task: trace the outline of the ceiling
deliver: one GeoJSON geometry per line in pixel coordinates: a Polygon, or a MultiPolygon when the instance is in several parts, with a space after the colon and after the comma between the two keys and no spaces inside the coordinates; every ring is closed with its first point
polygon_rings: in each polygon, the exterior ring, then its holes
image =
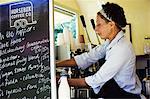
{"type": "Polygon", "coordinates": [[[89,19],[94,18],[96,17],[96,13],[100,10],[101,10],[101,5],[105,3],[104,2],[103,0],[76,0],[80,8],[82,13],[86,15],[86,17],[91,18],[89,19]]]}
{"type": "MultiPolygon", "coordinates": [[[[96,13],[101,10],[101,5],[106,3],[107,2],[111,2],[116,3],[124,7],[124,9],[128,8],[128,7],[132,8],[134,6],[140,5],[141,4],[142,5],[148,2],[149,1],[150,1],[150,0],[80,0],[76,0],[79,6],[82,13],[86,15],[85,16],[91,19],[91,18],[95,18],[96,17],[96,13]]],[[[147,7],[146,5],[145,7],[147,7]]]]}

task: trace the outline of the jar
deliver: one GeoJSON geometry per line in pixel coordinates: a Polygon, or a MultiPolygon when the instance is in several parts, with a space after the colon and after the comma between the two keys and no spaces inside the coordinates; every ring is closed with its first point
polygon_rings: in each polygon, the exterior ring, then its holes
{"type": "Polygon", "coordinates": [[[150,54],[150,37],[145,37],[144,40],[144,54],[150,54]]]}
{"type": "Polygon", "coordinates": [[[146,78],[143,79],[145,89],[144,87],[145,90],[145,94],[147,95],[150,95],[150,79],[146,78]]]}

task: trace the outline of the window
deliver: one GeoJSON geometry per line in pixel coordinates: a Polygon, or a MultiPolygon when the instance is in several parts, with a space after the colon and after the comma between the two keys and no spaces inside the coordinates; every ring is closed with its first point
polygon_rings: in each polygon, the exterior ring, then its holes
{"type": "Polygon", "coordinates": [[[63,33],[63,29],[66,28],[70,31],[71,31],[72,34],[74,39],[78,38],[77,37],[77,15],[73,12],[67,10],[63,8],[56,6],[54,6],[54,33],[55,39],[54,37],[55,41],[55,46],[57,42],[57,38],[59,33],[63,33]]]}

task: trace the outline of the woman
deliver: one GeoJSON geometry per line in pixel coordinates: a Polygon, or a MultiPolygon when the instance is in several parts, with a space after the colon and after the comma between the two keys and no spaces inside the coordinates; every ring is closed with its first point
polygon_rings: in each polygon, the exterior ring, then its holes
{"type": "Polygon", "coordinates": [[[102,10],[97,13],[96,22],[96,26],[95,30],[98,35],[103,39],[105,39],[105,41],[103,44],[96,47],[91,50],[90,52],[81,54],[81,55],[76,56],[72,59],[68,60],[66,60],[56,63],[57,67],[65,66],[77,66],[81,69],[85,69],[91,65],[92,64],[96,62],[100,59],[105,57],[105,62],[101,67],[94,75],[79,79],[68,79],[69,84],[70,86],[87,87],[91,87],[98,96],[104,98],[133,98],[140,99],[141,89],[141,84],[136,74],[136,70],[135,63],[136,59],[135,58],[135,54],[131,43],[127,41],[122,30],[122,28],[126,26],[126,19],[124,13],[123,8],[116,4],[107,2],[105,5],[102,5],[102,10]]]}

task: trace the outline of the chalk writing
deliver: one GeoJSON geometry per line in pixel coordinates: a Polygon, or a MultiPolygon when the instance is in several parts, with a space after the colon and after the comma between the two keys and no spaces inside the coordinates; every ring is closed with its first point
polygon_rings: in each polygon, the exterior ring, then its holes
{"type": "Polygon", "coordinates": [[[34,85],[28,84],[26,88],[22,88],[25,90],[28,90],[37,89],[37,85],[35,83],[34,85]]]}
{"type": "Polygon", "coordinates": [[[39,70],[40,68],[40,72],[43,73],[51,69],[49,68],[51,67],[43,65],[43,63],[39,64],[41,65],[35,64],[36,65],[32,64],[31,63],[28,67],[28,70],[33,70],[34,69],[39,70]]]}
{"type": "Polygon", "coordinates": [[[5,62],[3,63],[11,61],[16,59],[18,55],[13,55],[15,56],[12,55],[5,58],[1,59],[0,58],[0,63],[5,62]]]}
{"type": "Polygon", "coordinates": [[[42,51],[42,53],[50,50],[49,49],[47,46],[46,46],[42,47],[41,53],[42,51]]]}
{"type": "Polygon", "coordinates": [[[0,85],[0,89],[3,85],[4,87],[4,83],[3,81],[0,85]]]}
{"type": "Polygon", "coordinates": [[[14,52],[19,51],[22,53],[22,51],[23,53],[25,49],[25,45],[21,45],[23,46],[16,46],[15,48],[11,48],[2,50],[0,50],[0,56],[14,52]]]}
{"type": "Polygon", "coordinates": [[[2,49],[6,47],[9,47],[9,43],[7,42],[4,43],[0,42],[0,49],[2,49]]]}
{"type": "Polygon", "coordinates": [[[37,70],[40,69],[42,70],[44,67],[43,63],[42,63],[39,65],[38,66],[37,70]]]}
{"type": "Polygon", "coordinates": [[[37,55],[29,55],[27,59],[28,59],[28,63],[30,61],[37,60],[38,62],[39,63],[40,63],[40,59],[39,54],[35,54],[37,55]]]}
{"type": "Polygon", "coordinates": [[[33,70],[34,69],[38,70],[39,69],[39,65],[38,64],[34,65],[35,64],[31,64],[28,66],[28,70],[33,70]]]}
{"type": "Polygon", "coordinates": [[[6,31],[6,38],[13,38],[14,36],[15,35],[13,31],[6,31]]]}
{"type": "Polygon", "coordinates": [[[4,71],[0,72],[0,79],[2,79],[2,76],[3,72],[4,71]]]}
{"type": "Polygon", "coordinates": [[[0,57],[0,63],[2,63],[3,61],[3,63],[11,61],[16,59],[18,55],[13,55],[15,56],[12,55],[8,57],[1,59],[0,57]]]}
{"type": "Polygon", "coordinates": [[[5,80],[5,86],[11,85],[17,83],[18,81],[18,80],[14,78],[9,80],[7,77],[5,80]]]}
{"type": "Polygon", "coordinates": [[[27,27],[27,29],[25,28],[18,30],[17,28],[16,33],[16,35],[21,36],[19,37],[25,36],[26,33],[30,33],[32,29],[32,25],[31,27],[27,27]]]}
{"type": "Polygon", "coordinates": [[[0,24],[4,24],[2,29],[1,27],[0,30],[0,99],[50,99],[50,94],[51,96],[50,89],[51,85],[50,70],[50,51],[49,46],[50,48],[49,32],[48,28],[49,28],[47,18],[48,20],[48,14],[49,14],[45,7],[47,6],[49,2],[41,0],[36,1],[39,3],[32,4],[35,0],[29,0],[27,1],[23,1],[11,3],[3,6],[0,6],[0,12],[4,12],[3,9],[5,9],[4,17],[0,16],[1,21],[0,24]],[[44,20],[40,21],[43,13],[42,10],[47,15],[44,15],[44,20]],[[40,4],[44,5],[44,9],[38,8],[40,4]],[[39,26],[44,22],[47,22],[43,24],[43,27],[39,26]],[[35,11],[34,6],[34,4],[37,8],[35,11]],[[36,17],[33,15],[36,14],[36,17]],[[42,13],[41,15],[38,14],[42,13]],[[43,3],[40,2],[42,1],[43,3]]]}
{"type": "Polygon", "coordinates": [[[36,45],[32,47],[31,46],[31,51],[34,51],[36,53],[42,53],[49,50],[48,47],[44,46],[36,45]]]}
{"type": "MultiPolygon", "coordinates": [[[[12,71],[8,71],[10,72],[5,72],[5,73],[1,75],[1,78],[6,77],[7,77],[14,74],[12,71]]],[[[3,73],[3,71],[1,72],[3,73]]]]}
{"type": "Polygon", "coordinates": [[[4,39],[4,35],[3,34],[2,35],[0,31],[0,40],[3,40],[4,39]]]}
{"type": "Polygon", "coordinates": [[[24,81],[32,79],[41,78],[45,76],[42,74],[36,74],[36,73],[32,75],[28,74],[24,76],[23,76],[22,80],[24,81]]]}
{"type": "Polygon", "coordinates": [[[43,53],[45,54],[41,56],[41,59],[42,61],[46,59],[49,59],[49,52],[45,52],[47,53],[43,53]]]}
{"type": "Polygon", "coordinates": [[[14,73],[25,72],[26,71],[26,67],[22,67],[20,68],[16,68],[14,69],[14,73]]]}
{"type": "Polygon", "coordinates": [[[0,97],[3,97],[4,95],[3,90],[0,89],[0,97]]]}
{"type": "Polygon", "coordinates": [[[50,82],[50,78],[48,77],[46,78],[40,78],[38,81],[38,83],[42,83],[46,84],[46,83],[50,82]]]}
{"type": "Polygon", "coordinates": [[[48,39],[44,39],[40,41],[36,41],[29,43],[31,42],[27,42],[26,47],[27,48],[41,44],[48,43],[50,41],[48,39]]]}
{"type": "Polygon", "coordinates": [[[23,41],[24,40],[26,39],[24,38],[21,38],[17,39],[11,39],[10,44],[11,45],[13,46],[14,45],[23,41]]]}
{"type": "Polygon", "coordinates": [[[13,88],[15,89],[7,90],[6,91],[7,98],[8,98],[12,95],[10,94],[14,94],[22,92],[22,88],[13,88]]]}
{"type": "Polygon", "coordinates": [[[32,47],[31,46],[31,51],[35,51],[35,53],[37,53],[41,52],[40,48],[43,46],[36,45],[32,47]]]}
{"type": "Polygon", "coordinates": [[[17,65],[22,64],[22,66],[26,65],[27,61],[27,58],[26,57],[22,57],[22,59],[18,58],[17,57],[16,64],[17,65]]]}
{"type": "Polygon", "coordinates": [[[49,66],[43,66],[45,67],[41,68],[40,72],[43,73],[51,69],[50,68],[49,66]]]}
{"type": "Polygon", "coordinates": [[[42,92],[45,92],[46,90],[50,90],[50,86],[48,85],[43,84],[43,86],[37,89],[36,93],[38,94],[42,92]]]}
{"type": "Polygon", "coordinates": [[[1,70],[5,68],[10,67],[16,65],[16,61],[12,61],[10,62],[6,62],[8,63],[2,62],[4,63],[1,62],[0,66],[0,70],[1,70]]]}

